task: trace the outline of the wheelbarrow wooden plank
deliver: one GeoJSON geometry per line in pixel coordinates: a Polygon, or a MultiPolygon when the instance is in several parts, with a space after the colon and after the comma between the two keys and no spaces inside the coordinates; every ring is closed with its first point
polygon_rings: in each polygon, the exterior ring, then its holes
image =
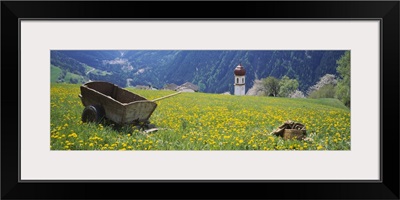
{"type": "Polygon", "coordinates": [[[143,122],[149,119],[152,114],[156,108],[157,106],[157,104],[151,101],[136,101],[136,102],[129,104],[125,106],[126,111],[125,109],[126,114],[123,116],[125,116],[124,123],[127,123],[133,121],[143,122]]]}

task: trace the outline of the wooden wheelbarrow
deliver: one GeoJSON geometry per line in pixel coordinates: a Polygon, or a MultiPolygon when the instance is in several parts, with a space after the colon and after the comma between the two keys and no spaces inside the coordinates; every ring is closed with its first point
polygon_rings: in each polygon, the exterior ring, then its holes
{"type": "Polygon", "coordinates": [[[82,103],[85,107],[82,114],[82,122],[96,122],[98,123],[105,118],[119,125],[125,125],[127,124],[138,125],[144,128],[155,128],[155,126],[150,124],[149,119],[157,106],[155,102],[182,93],[180,92],[176,93],[152,100],[149,100],[139,95],[124,89],[114,84],[107,82],[90,82],[83,84],[80,88],[81,94],[79,94],[82,103]]]}

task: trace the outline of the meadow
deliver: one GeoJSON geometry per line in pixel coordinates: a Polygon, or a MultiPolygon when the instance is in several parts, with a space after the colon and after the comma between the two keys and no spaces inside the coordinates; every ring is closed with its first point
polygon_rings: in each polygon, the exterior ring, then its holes
{"type": "MultiPolygon", "coordinates": [[[[84,108],[78,96],[80,92],[80,84],[63,84],[51,83],[51,95],[50,150],[350,150],[351,146],[350,125],[350,110],[337,100],[333,99],[296,99],[272,97],[244,96],[198,93],[183,93],[157,102],[158,106],[150,118],[150,122],[158,127],[159,131],[146,134],[130,125],[117,129],[108,123],[82,123],[81,115],[84,108]],[[268,134],[289,119],[306,125],[308,141],[285,140],[280,137],[268,134]]],[[[137,90],[132,88],[127,88],[128,90],[141,95],[150,100],[174,93],[174,91],[137,90]]]]}

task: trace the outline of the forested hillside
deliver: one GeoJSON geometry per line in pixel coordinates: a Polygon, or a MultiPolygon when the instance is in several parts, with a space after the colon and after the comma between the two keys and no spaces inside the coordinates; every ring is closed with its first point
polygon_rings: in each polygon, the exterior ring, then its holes
{"type": "MultiPolygon", "coordinates": [[[[271,76],[280,78],[286,75],[290,78],[295,79],[299,82],[299,89],[304,92],[326,74],[332,74],[337,75],[336,68],[336,61],[343,55],[345,51],[295,51],[227,50],[145,50],[120,51],[114,50],[107,51],[87,50],[67,50],[52,50],[51,55],[51,63],[52,69],[61,69],[64,74],[68,73],[80,76],[80,79],[68,79],[57,77],[51,79],[61,82],[96,80],[110,81],[122,87],[140,85],[150,85],[161,89],[165,84],[172,83],[179,85],[185,82],[191,82],[200,86],[200,91],[212,93],[222,93],[228,91],[233,94],[234,68],[240,63],[246,68],[246,90],[252,87],[254,80],[271,76]]],[[[63,73],[51,73],[55,74],[63,74],[63,73]]]]}

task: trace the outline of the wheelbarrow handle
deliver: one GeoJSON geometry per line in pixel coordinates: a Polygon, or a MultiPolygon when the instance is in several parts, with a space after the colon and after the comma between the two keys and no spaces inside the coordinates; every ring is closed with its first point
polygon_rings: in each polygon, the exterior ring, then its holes
{"type": "Polygon", "coordinates": [[[181,93],[182,92],[179,92],[172,94],[162,97],[152,100],[152,102],[154,102],[167,98],[174,96],[181,93]]]}

